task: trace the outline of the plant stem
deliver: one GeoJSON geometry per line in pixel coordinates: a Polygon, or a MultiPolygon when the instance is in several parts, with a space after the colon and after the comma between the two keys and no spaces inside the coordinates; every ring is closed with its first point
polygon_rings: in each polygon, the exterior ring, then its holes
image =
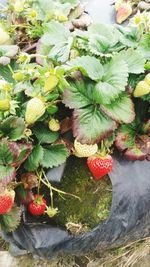
{"type": "MultiPolygon", "coordinates": [[[[73,194],[66,192],[63,191],[56,188],[51,185],[49,181],[47,182],[43,179],[41,178],[42,183],[46,185],[49,189],[51,189],[56,192],[62,194],[66,195],[71,196],[79,200],[80,202],[81,200],[81,198],[73,194]]],[[[45,172],[43,171],[44,178],[47,180],[47,178],[45,172]]]]}
{"type": "Polygon", "coordinates": [[[46,175],[45,174],[44,170],[43,169],[43,174],[46,180],[50,187],[49,190],[50,188],[50,192],[51,204],[52,209],[54,207],[53,194],[52,188],[50,183],[46,175]]]}
{"type": "Polygon", "coordinates": [[[10,65],[9,63],[8,66],[8,67],[12,74],[14,74],[14,72],[11,66],[10,65]]]}

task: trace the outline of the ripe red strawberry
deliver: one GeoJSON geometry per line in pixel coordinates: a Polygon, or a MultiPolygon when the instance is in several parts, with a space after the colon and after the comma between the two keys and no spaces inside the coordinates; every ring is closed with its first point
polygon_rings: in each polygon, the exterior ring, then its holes
{"type": "Polygon", "coordinates": [[[32,215],[37,216],[44,214],[44,213],[46,209],[46,200],[40,195],[34,195],[34,199],[33,201],[29,203],[28,208],[29,211],[32,215]]]}
{"type": "Polygon", "coordinates": [[[97,155],[96,156],[92,156],[87,159],[87,164],[89,168],[89,169],[96,180],[99,180],[100,179],[111,171],[113,166],[113,161],[111,156],[109,155],[104,156],[104,157],[97,155]]]}
{"type": "Polygon", "coordinates": [[[7,189],[4,193],[0,194],[0,215],[2,215],[8,213],[11,209],[14,203],[15,194],[14,190],[8,191],[7,189]]]}

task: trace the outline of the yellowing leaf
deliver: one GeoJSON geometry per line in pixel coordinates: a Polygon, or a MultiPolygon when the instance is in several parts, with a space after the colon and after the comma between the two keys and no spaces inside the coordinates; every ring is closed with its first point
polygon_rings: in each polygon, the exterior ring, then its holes
{"type": "Polygon", "coordinates": [[[44,92],[49,92],[53,91],[53,90],[57,85],[59,81],[57,77],[55,75],[51,75],[45,79],[44,92]]]}

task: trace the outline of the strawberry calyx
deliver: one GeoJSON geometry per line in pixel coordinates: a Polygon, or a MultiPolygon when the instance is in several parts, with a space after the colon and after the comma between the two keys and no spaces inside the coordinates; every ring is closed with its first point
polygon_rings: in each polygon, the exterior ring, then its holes
{"type": "Polygon", "coordinates": [[[43,197],[43,195],[42,195],[36,194],[38,195],[34,195],[34,198],[33,203],[40,205],[41,205],[45,204],[46,206],[46,201],[43,197]]]}
{"type": "Polygon", "coordinates": [[[109,155],[110,151],[109,147],[105,145],[104,141],[102,139],[100,147],[97,152],[96,155],[99,157],[103,158],[107,158],[109,155]]]}
{"type": "Polygon", "coordinates": [[[58,208],[55,208],[46,206],[46,209],[45,214],[46,214],[51,218],[55,216],[58,212],[58,208]]]}

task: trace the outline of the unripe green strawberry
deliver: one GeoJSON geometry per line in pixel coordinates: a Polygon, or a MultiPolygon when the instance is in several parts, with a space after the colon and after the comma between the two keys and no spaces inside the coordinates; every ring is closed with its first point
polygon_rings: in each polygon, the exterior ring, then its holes
{"type": "Polygon", "coordinates": [[[71,49],[70,54],[70,59],[74,59],[79,56],[79,53],[77,49],[71,49]]]}
{"type": "Polygon", "coordinates": [[[57,18],[59,22],[64,22],[68,21],[68,17],[66,15],[60,14],[57,18]]]}
{"type": "Polygon", "coordinates": [[[134,97],[140,97],[145,95],[149,93],[150,93],[150,87],[146,81],[140,81],[137,85],[134,91],[134,97]]]}
{"type": "Polygon", "coordinates": [[[2,99],[4,100],[0,100],[0,111],[6,111],[10,109],[10,101],[7,99],[2,99]]]}
{"type": "Polygon", "coordinates": [[[148,63],[144,63],[146,64],[144,66],[145,70],[150,71],[150,61],[146,62],[148,63]]]}
{"type": "Polygon", "coordinates": [[[53,90],[57,85],[59,81],[57,77],[55,75],[51,75],[48,77],[46,77],[44,87],[44,91],[45,93],[53,91],[53,90]]]}
{"type": "Polygon", "coordinates": [[[74,144],[75,151],[75,155],[78,157],[89,157],[93,155],[97,152],[98,148],[97,144],[92,145],[82,144],[75,139],[74,144]]]}
{"type": "Polygon", "coordinates": [[[44,114],[46,109],[45,106],[44,102],[40,99],[36,97],[32,98],[32,99],[28,101],[26,109],[25,118],[26,123],[29,125],[33,124],[44,114]]]}
{"type": "Polygon", "coordinates": [[[20,72],[17,72],[12,75],[12,76],[15,81],[22,81],[24,78],[24,74],[20,72]]]}
{"type": "Polygon", "coordinates": [[[59,121],[55,119],[51,119],[49,122],[49,129],[52,131],[56,132],[60,130],[60,125],[59,121]]]}
{"type": "Polygon", "coordinates": [[[51,115],[55,114],[58,110],[58,107],[54,105],[52,105],[47,108],[47,112],[51,115]]]}
{"type": "Polygon", "coordinates": [[[150,73],[149,73],[145,76],[144,80],[150,87],[150,73]]]}

